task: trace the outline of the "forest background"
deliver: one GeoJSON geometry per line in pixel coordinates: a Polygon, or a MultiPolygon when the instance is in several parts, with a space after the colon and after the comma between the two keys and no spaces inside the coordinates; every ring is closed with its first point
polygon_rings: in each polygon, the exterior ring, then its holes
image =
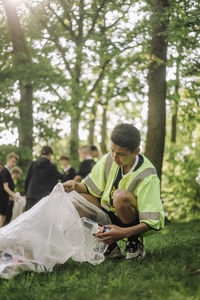
{"type": "Polygon", "coordinates": [[[24,170],[19,188],[23,193],[22,184],[30,161],[39,155],[41,147],[46,144],[51,145],[55,153],[54,160],[58,162],[59,155],[69,154],[73,166],[77,168],[79,161],[77,150],[81,144],[96,144],[103,154],[109,151],[109,138],[112,128],[117,124],[123,122],[133,123],[140,129],[142,137],[142,151],[156,166],[161,182],[161,194],[165,209],[169,218],[185,218],[189,219],[199,216],[200,208],[200,186],[196,181],[200,166],[199,155],[200,144],[199,49],[199,41],[200,23],[199,19],[200,5],[198,0],[153,0],[149,1],[121,0],[54,0],[2,0],[0,4],[0,131],[2,137],[11,131],[17,137],[12,146],[7,143],[0,146],[0,159],[4,162],[7,153],[14,151],[20,155],[19,166],[24,170]]]}

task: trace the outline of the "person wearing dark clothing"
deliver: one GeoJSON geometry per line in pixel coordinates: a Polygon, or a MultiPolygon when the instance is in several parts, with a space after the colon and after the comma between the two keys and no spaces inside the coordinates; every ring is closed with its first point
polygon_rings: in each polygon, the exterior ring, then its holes
{"type": "MultiPolygon", "coordinates": [[[[13,209],[15,201],[11,198],[8,203],[8,207],[6,215],[6,220],[5,218],[4,226],[10,223],[11,220],[13,215],[13,209]]],[[[14,167],[11,172],[11,176],[13,181],[13,183],[20,178],[20,177],[22,173],[21,169],[18,167],[14,167]]],[[[15,184],[14,185],[15,187],[15,184]]]]}
{"type": "Polygon", "coordinates": [[[90,173],[92,169],[95,164],[95,161],[92,159],[88,159],[90,158],[83,160],[80,165],[79,170],[77,174],[78,175],[82,177],[83,178],[84,178],[90,173]]]}
{"type": "Polygon", "coordinates": [[[90,152],[90,147],[88,146],[82,146],[78,151],[80,156],[82,160],[82,161],[79,167],[79,170],[74,178],[75,181],[79,182],[84,178],[90,173],[92,169],[95,164],[95,162],[92,158],[90,152]]]}
{"type": "Polygon", "coordinates": [[[7,157],[7,162],[4,168],[1,170],[0,175],[0,228],[4,225],[9,208],[9,200],[13,200],[17,201],[18,199],[14,192],[14,183],[11,174],[11,169],[15,166],[17,161],[19,157],[14,153],[10,153],[7,157]]]}
{"type": "Polygon", "coordinates": [[[0,161],[0,172],[4,167],[4,166],[3,162],[0,161]]]}
{"type": "Polygon", "coordinates": [[[94,145],[93,144],[90,148],[90,153],[92,157],[95,161],[98,161],[102,156],[99,151],[97,147],[94,145]]]}
{"type": "Polygon", "coordinates": [[[44,146],[42,149],[42,156],[35,161],[31,163],[25,181],[26,204],[25,210],[29,209],[33,206],[41,199],[49,194],[52,190],[56,183],[55,179],[60,180],[58,179],[63,180],[64,179],[64,175],[59,172],[58,171],[56,165],[51,163],[50,158],[53,153],[52,149],[48,146],[44,146]]]}
{"type": "Polygon", "coordinates": [[[75,177],[76,173],[75,169],[69,164],[70,160],[71,159],[67,156],[64,155],[59,158],[61,159],[59,159],[62,166],[62,172],[65,176],[64,180],[62,180],[62,182],[66,181],[71,180],[75,177]]]}

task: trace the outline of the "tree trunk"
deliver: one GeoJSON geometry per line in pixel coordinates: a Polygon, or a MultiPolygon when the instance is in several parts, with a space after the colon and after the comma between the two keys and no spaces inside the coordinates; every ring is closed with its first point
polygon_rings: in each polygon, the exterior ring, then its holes
{"type": "Polygon", "coordinates": [[[33,96],[33,89],[32,85],[26,85],[23,89],[21,86],[20,91],[21,99],[19,105],[19,111],[20,117],[19,124],[18,129],[19,127],[19,145],[21,146],[30,148],[32,151],[33,143],[33,136],[32,138],[33,132],[32,133],[33,125],[33,116],[32,118],[33,112],[32,104],[33,96]]]}
{"type": "Polygon", "coordinates": [[[77,169],[78,169],[79,163],[78,148],[79,150],[79,138],[78,131],[79,129],[80,115],[81,114],[77,113],[72,116],[71,117],[71,124],[70,141],[70,154],[71,160],[70,160],[72,165],[77,169]]]}
{"type": "Polygon", "coordinates": [[[148,80],[148,84],[149,88],[148,95],[149,100],[148,109],[148,126],[146,148],[145,154],[149,158],[156,168],[158,173],[159,178],[161,178],[163,156],[164,150],[165,134],[166,112],[166,56],[167,50],[166,31],[168,23],[168,18],[166,14],[166,9],[168,5],[168,0],[153,0],[152,34],[151,49],[151,62],[149,67],[148,80]]]}
{"type": "Polygon", "coordinates": [[[100,142],[101,152],[104,154],[108,153],[107,152],[106,142],[107,140],[107,105],[104,105],[103,108],[102,120],[101,137],[101,144],[100,142]]]}
{"type": "MultiPolygon", "coordinates": [[[[19,76],[20,91],[20,95],[19,112],[20,118],[18,126],[19,136],[19,146],[25,147],[29,149],[29,150],[32,155],[33,139],[33,118],[32,114],[33,108],[32,109],[33,93],[33,88],[31,82],[25,79],[24,73],[19,76]]],[[[15,57],[15,63],[14,67],[19,68],[19,70],[27,70],[31,66],[31,61],[23,32],[20,25],[19,18],[16,11],[16,6],[13,1],[4,0],[4,5],[6,13],[7,18],[8,28],[13,46],[13,50],[15,57]]]]}
{"type": "Polygon", "coordinates": [[[95,126],[96,114],[97,107],[96,103],[94,103],[91,110],[91,117],[89,123],[89,128],[88,143],[89,145],[93,145],[94,143],[94,130],[95,126]]]}
{"type": "Polygon", "coordinates": [[[180,64],[179,59],[177,59],[176,70],[176,76],[175,93],[175,108],[172,117],[172,129],[171,138],[171,142],[175,144],[176,143],[177,123],[178,108],[179,104],[179,97],[180,99],[179,90],[179,68],[180,64]]]}
{"type": "Polygon", "coordinates": [[[172,129],[171,142],[175,144],[176,142],[176,137],[177,129],[176,131],[177,125],[177,116],[178,110],[176,106],[175,111],[172,116],[172,129]]]}

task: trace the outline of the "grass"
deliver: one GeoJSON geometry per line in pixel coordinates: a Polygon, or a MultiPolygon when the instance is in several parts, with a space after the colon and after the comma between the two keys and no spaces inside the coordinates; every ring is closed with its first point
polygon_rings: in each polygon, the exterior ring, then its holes
{"type": "Polygon", "coordinates": [[[22,272],[17,276],[13,277],[9,280],[0,279],[0,300],[29,300],[34,299],[41,300],[45,299],[56,300],[75,299],[80,300],[84,299],[110,300],[151,299],[158,300],[162,299],[167,300],[200,300],[200,219],[186,223],[171,223],[165,227],[162,231],[148,237],[145,247],[148,255],[142,262],[134,261],[106,261],[102,264],[98,266],[94,266],[87,263],[78,263],[71,260],[58,267],[51,273],[44,273],[22,272]]]}

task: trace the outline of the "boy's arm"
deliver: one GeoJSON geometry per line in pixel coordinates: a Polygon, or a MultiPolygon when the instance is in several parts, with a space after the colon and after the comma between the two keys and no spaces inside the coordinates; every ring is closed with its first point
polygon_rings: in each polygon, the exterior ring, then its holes
{"type": "Polygon", "coordinates": [[[8,194],[10,197],[16,201],[19,199],[13,191],[9,188],[8,183],[9,182],[4,182],[3,185],[4,189],[8,194]]]}
{"type": "Polygon", "coordinates": [[[109,231],[102,233],[98,233],[96,236],[100,238],[100,242],[101,241],[107,244],[111,244],[119,240],[144,233],[152,229],[145,223],[141,223],[134,226],[127,227],[125,228],[114,225],[107,225],[104,227],[110,228],[110,231],[109,231]]]}
{"type": "Polygon", "coordinates": [[[70,192],[74,190],[75,191],[79,193],[88,193],[88,191],[85,185],[85,184],[80,183],[73,180],[71,180],[64,182],[63,185],[66,192],[70,192]]]}

